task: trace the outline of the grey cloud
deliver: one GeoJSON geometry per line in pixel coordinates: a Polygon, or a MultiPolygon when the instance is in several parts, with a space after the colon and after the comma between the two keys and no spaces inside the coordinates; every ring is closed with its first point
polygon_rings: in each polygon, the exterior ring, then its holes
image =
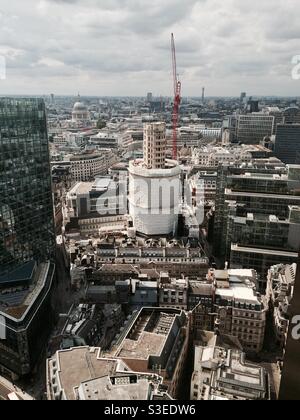
{"type": "Polygon", "coordinates": [[[194,94],[200,83],[205,83],[212,95],[233,94],[255,87],[257,93],[291,94],[299,87],[291,82],[291,57],[299,53],[299,31],[298,18],[300,11],[300,3],[292,0],[276,0],[272,3],[254,0],[250,3],[237,0],[155,0],[149,2],[142,0],[27,0],[23,3],[19,0],[0,0],[0,50],[19,51],[18,55],[12,53],[7,57],[9,78],[5,81],[0,81],[0,90],[7,93],[29,93],[37,88],[44,92],[48,90],[58,93],[71,92],[75,85],[85,94],[127,95],[143,94],[149,90],[166,95],[171,94],[171,74],[170,33],[174,31],[176,38],[178,70],[181,75],[184,95],[194,94]]]}

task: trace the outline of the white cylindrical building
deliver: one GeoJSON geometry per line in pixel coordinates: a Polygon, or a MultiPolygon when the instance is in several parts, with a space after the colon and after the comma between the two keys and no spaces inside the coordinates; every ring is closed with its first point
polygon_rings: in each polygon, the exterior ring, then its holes
{"type": "Polygon", "coordinates": [[[166,128],[164,123],[151,123],[144,126],[144,159],[130,162],[129,169],[129,207],[134,226],[137,232],[148,236],[165,235],[175,234],[178,226],[178,218],[181,202],[181,182],[180,178],[181,170],[177,162],[170,160],[166,160],[166,128]]]}

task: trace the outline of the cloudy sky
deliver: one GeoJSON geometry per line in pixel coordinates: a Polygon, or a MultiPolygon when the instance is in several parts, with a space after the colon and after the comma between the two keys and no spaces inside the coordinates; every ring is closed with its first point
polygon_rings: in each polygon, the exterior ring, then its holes
{"type": "Polygon", "coordinates": [[[300,4],[298,0],[162,0],[0,0],[0,65],[5,59],[7,64],[6,79],[2,80],[0,68],[0,94],[76,94],[101,96],[108,95],[145,95],[149,90],[158,95],[172,95],[171,71],[170,34],[175,32],[179,73],[182,80],[184,96],[201,96],[201,87],[206,85],[207,95],[237,96],[244,90],[253,95],[300,95],[300,81],[292,78],[292,57],[300,54],[300,4]]]}

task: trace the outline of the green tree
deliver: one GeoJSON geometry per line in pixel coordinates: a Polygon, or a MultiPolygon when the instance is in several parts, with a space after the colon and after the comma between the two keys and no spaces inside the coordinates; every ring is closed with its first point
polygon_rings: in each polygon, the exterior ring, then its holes
{"type": "Polygon", "coordinates": [[[97,123],[97,129],[98,129],[100,130],[105,128],[106,126],[106,122],[100,119],[99,119],[97,123]]]}

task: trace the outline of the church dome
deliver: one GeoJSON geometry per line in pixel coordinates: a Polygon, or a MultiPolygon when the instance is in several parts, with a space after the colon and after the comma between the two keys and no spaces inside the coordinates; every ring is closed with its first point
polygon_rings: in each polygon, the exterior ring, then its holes
{"type": "Polygon", "coordinates": [[[85,122],[90,120],[90,115],[88,109],[88,108],[83,102],[79,101],[78,101],[74,104],[72,114],[72,121],[75,122],[85,122]]]}
{"type": "Polygon", "coordinates": [[[73,110],[74,111],[76,112],[81,111],[87,111],[87,107],[84,103],[80,102],[76,102],[74,105],[73,110]]]}

